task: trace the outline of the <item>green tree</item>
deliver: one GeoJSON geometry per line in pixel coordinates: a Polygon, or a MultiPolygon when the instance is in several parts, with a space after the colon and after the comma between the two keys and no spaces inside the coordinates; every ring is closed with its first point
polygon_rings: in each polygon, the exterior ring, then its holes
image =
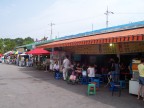
{"type": "Polygon", "coordinates": [[[0,53],[3,53],[3,41],[0,37],[0,53]]]}
{"type": "Polygon", "coordinates": [[[4,53],[8,51],[13,50],[15,47],[24,45],[29,44],[34,42],[34,40],[30,37],[28,37],[24,39],[22,38],[18,38],[14,39],[6,38],[4,39],[0,38],[0,53],[4,53]]]}
{"type": "Polygon", "coordinates": [[[34,42],[34,40],[30,37],[28,37],[24,39],[23,43],[24,45],[29,44],[34,42]]]}
{"type": "Polygon", "coordinates": [[[19,46],[23,45],[23,40],[24,42],[23,38],[17,38],[15,39],[16,45],[17,46],[19,46]]]}

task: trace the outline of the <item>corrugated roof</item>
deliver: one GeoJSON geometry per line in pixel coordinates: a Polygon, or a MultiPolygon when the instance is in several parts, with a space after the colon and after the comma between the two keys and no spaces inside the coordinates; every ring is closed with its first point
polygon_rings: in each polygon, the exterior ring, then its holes
{"type": "Polygon", "coordinates": [[[58,39],[56,40],[62,40],[74,38],[86,36],[98,34],[101,34],[106,33],[119,31],[132,29],[137,28],[144,27],[144,21],[138,21],[140,22],[136,22],[122,25],[115,26],[106,28],[98,29],[100,30],[95,30],[87,32],[81,33],[74,35],[72,35],[61,37],[58,39]]]}
{"type": "Polygon", "coordinates": [[[143,40],[144,30],[144,26],[143,28],[139,28],[130,30],[115,32],[107,33],[103,34],[99,34],[85,37],[81,37],[70,39],[65,40],[57,41],[50,43],[48,43],[37,47],[46,48],[52,48],[56,47],[71,46],[81,45],[92,44],[99,44],[108,43],[115,42],[113,43],[119,42],[118,40],[120,39],[120,42],[136,41],[141,41],[143,40]],[[105,41],[107,42],[104,42],[105,41]]]}
{"type": "Polygon", "coordinates": [[[40,42],[36,42],[34,43],[21,46],[15,48],[29,47],[33,45],[37,46],[45,44],[50,43],[57,41],[65,40],[74,38],[78,38],[88,36],[99,34],[103,34],[107,33],[120,31],[124,30],[128,30],[138,28],[144,27],[144,21],[138,21],[140,22],[136,22],[122,25],[115,26],[106,28],[104,28],[97,30],[87,32],[75,34],[75,35],[64,36],[56,39],[48,40],[40,42]]]}

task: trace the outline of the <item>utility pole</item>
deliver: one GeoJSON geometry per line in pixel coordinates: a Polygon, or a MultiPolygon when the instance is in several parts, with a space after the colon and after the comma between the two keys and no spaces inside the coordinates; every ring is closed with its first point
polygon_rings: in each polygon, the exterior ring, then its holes
{"type": "Polygon", "coordinates": [[[93,23],[92,25],[92,36],[93,34],[93,23]]]}
{"type": "Polygon", "coordinates": [[[55,25],[55,24],[51,22],[50,24],[49,24],[51,28],[51,32],[50,39],[52,39],[53,31],[53,25],[55,25]]]}
{"type": "Polygon", "coordinates": [[[59,33],[58,31],[57,38],[59,38],[59,33]]]}
{"type": "Polygon", "coordinates": [[[108,27],[109,19],[108,19],[110,14],[114,14],[115,13],[108,10],[108,5],[107,8],[106,13],[104,13],[106,16],[106,29],[108,27]]]}

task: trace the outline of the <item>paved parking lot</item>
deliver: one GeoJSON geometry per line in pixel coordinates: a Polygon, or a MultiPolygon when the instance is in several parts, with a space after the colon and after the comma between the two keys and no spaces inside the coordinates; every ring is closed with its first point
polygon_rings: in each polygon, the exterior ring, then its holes
{"type": "Polygon", "coordinates": [[[39,71],[33,68],[29,67],[20,67],[12,65],[0,64],[0,108],[144,108],[144,103],[142,100],[138,100],[137,101],[136,96],[128,94],[128,90],[122,90],[122,94],[120,98],[116,92],[113,97],[112,95],[111,97],[111,92],[107,89],[109,88],[101,87],[97,92],[95,96],[87,96],[86,92],[87,90],[87,86],[85,85],[71,85],[62,80],[55,80],[52,73],[41,71],[39,71]]]}

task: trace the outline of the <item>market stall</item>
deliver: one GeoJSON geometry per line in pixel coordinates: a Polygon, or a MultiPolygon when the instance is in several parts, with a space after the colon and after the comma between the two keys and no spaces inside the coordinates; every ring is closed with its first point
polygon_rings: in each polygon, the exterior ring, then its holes
{"type": "Polygon", "coordinates": [[[58,63],[60,67],[60,68],[62,72],[62,66],[64,58],[66,55],[70,55],[68,56],[71,57],[71,53],[70,52],[62,51],[55,51],[51,53],[50,54],[50,70],[53,70],[53,68],[55,61],[58,61],[58,63]]]}
{"type": "Polygon", "coordinates": [[[35,65],[38,69],[44,68],[45,63],[44,62],[45,62],[46,58],[49,58],[49,57],[46,57],[46,55],[49,55],[51,53],[48,51],[42,48],[37,48],[30,51],[26,52],[26,54],[28,54],[28,55],[33,55],[33,58],[32,57],[33,60],[35,65]],[[45,56],[45,57],[44,57],[45,56]]]}
{"type": "MultiPolygon", "coordinates": [[[[128,67],[128,62],[126,61],[129,61],[134,57],[130,54],[136,54],[138,55],[139,53],[143,54],[144,48],[144,27],[143,22],[139,22],[139,23],[123,25],[121,26],[117,26],[110,28],[103,29],[97,30],[91,34],[84,33],[81,35],[74,35],[58,39],[52,42],[47,43],[43,45],[37,46],[40,48],[49,48],[53,49],[58,48],[65,52],[69,52],[75,55],[86,55],[90,57],[82,58],[87,60],[86,63],[94,63],[96,62],[99,55],[105,55],[103,56],[113,55],[108,57],[111,58],[118,57],[119,60],[121,60],[121,55],[129,55],[128,59],[127,58],[123,58],[128,60],[126,60],[123,61],[125,67],[128,67]],[[127,62],[126,66],[125,63],[125,62],[127,62]],[[95,57],[96,55],[97,57],[97,58],[95,57]]],[[[124,71],[122,76],[124,76],[126,80],[126,78],[125,76],[131,75],[131,74],[128,69],[125,71],[124,71]]],[[[134,76],[134,80],[129,81],[131,82],[134,81],[137,83],[135,80],[138,80],[137,76],[138,72],[136,71],[132,71],[134,72],[133,74],[137,73],[136,74],[136,76],[134,76]]],[[[101,59],[101,61],[103,64],[108,61],[105,60],[107,59],[101,59]]],[[[79,59],[83,56],[79,56],[74,58],[79,59]]],[[[58,55],[59,58],[62,58],[63,56],[58,55]]],[[[50,58],[54,59],[54,55],[50,58]]],[[[139,84],[136,84],[136,86],[139,85],[139,84]]],[[[131,87],[134,88],[136,87],[131,87]]]]}

